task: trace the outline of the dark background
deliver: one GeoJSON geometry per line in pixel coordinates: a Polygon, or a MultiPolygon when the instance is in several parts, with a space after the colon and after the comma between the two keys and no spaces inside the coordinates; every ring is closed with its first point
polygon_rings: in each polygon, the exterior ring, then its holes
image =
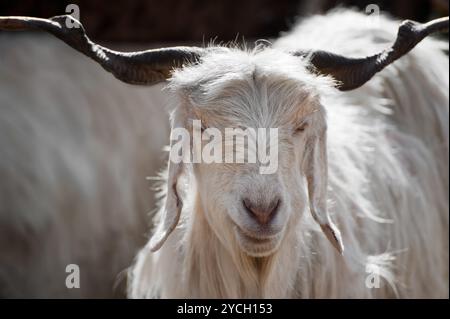
{"type": "Polygon", "coordinates": [[[26,15],[46,18],[56,15],[64,14],[67,4],[74,3],[80,6],[80,17],[91,38],[101,41],[116,42],[176,42],[207,41],[213,38],[223,41],[228,41],[243,37],[249,39],[273,37],[286,30],[295,22],[295,17],[324,12],[339,5],[356,7],[363,11],[368,4],[377,4],[383,12],[387,12],[397,17],[424,21],[433,17],[448,15],[449,0],[393,0],[375,1],[345,0],[341,1],[329,0],[143,0],[114,1],[110,0],[73,0],[69,1],[55,0],[0,0],[0,15],[26,15]]]}

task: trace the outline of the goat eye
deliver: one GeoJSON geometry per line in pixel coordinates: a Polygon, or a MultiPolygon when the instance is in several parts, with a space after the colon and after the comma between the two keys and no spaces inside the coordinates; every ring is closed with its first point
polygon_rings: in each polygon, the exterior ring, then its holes
{"type": "Polygon", "coordinates": [[[308,125],[308,123],[303,123],[295,129],[295,133],[300,133],[304,132],[308,125]]]}

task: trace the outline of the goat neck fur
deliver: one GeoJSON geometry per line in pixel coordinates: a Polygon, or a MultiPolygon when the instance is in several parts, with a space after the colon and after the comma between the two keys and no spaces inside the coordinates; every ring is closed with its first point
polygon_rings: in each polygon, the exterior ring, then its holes
{"type": "MultiPolygon", "coordinates": [[[[205,198],[205,176],[199,176],[195,168],[187,166],[177,184],[183,207],[178,225],[159,251],[152,253],[149,244],[140,252],[130,272],[129,297],[230,298],[246,297],[303,298],[388,298],[448,297],[448,86],[448,59],[442,51],[445,45],[433,39],[426,39],[409,54],[386,69],[358,90],[346,93],[335,92],[331,80],[311,75],[305,66],[282,52],[301,49],[329,49],[351,56],[365,56],[379,51],[394,39],[398,23],[381,17],[378,25],[370,24],[363,15],[350,11],[337,11],[322,17],[313,17],[279,39],[273,49],[246,51],[231,49],[206,56],[200,65],[187,67],[175,73],[170,84],[174,97],[174,118],[190,107],[216,108],[213,102],[233,101],[242,107],[239,115],[254,118],[267,111],[286,112],[301,95],[305,109],[314,105],[322,117],[327,113],[328,139],[328,205],[331,217],[339,227],[346,249],[343,257],[332,247],[309,212],[308,204],[292,207],[283,240],[270,256],[257,258],[248,256],[237,245],[228,222],[219,212],[205,211],[205,203],[215,201],[218,208],[226,196],[226,180],[221,193],[205,198]],[[370,274],[379,275],[380,288],[368,288],[367,281],[370,274]],[[230,90],[229,84],[234,80],[250,83],[240,91],[230,90]],[[272,91],[280,108],[276,110],[269,97],[272,91]],[[277,78],[280,84],[275,91],[273,83],[277,78]],[[294,86],[297,94],[288,94],[294,86]],[[269,109],[261,110],[263,104],[269,109]]],[[[282,190],[290,196],[309,201],[302,180],[299,176],[289,188],[282,190]]],[[[224,121],[236,115],[232,111],[224,117],[222,113],[210,116],[209,121],[224,121]]],[[[155,218],[157,224],[164,214],[161,209],[155,218]]],[[[288,169],[281,160],[279,170],[288,169]]]]}

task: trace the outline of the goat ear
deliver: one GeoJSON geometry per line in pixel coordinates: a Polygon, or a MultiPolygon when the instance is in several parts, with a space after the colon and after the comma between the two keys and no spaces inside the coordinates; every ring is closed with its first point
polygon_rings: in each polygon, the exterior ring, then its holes
{"type": "Polygon", "coordinates": [[[178,194],[177,187],[178,179],[182,172],[183,168],[183,163],[181,162],[177,163],[171,160],[172,156],[169,156],[168,171],[167,188],[164,206],[163,214],[158,226],[150,241],[150,250],[154,252],[160,249],[168,237],[177,225],[181,214],[182,202],[178,194]]]}
{"type": "Polygon", "coordinates": [[[306,149],[307,150],[306,159],[304,170],[308,185],[308,193],[311,213],[314,219],[320,226],[323,232],[327,238],[340,254],[343,254],[344,248],[339,230],[331,220],[327,210],[327,193],[328,171],[326,140],[326,129],[323,129],[319,136],[310,137],[307,142],[306,149]]]}

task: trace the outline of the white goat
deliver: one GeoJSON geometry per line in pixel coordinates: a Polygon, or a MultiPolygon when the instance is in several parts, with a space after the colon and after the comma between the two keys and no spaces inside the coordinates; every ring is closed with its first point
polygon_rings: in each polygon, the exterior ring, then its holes
{"type": "MultiPolygon", "coordinates": [[[[279,171],[273,175],[259,175],[252,166],[200,164],[185,170],[185,183],[178,186],[184,195],[180,222],[158,253],[152,253],[152,241],[141,251],[131,272],[129,297],[299,297],[303,298],[432,297],[448,297],[448,59],[441,51],[442,43],[427,39],[411,53],[386,69],[365,86],[350,93],[337,95],[328,79],[314,76],[296,58],[284,53],[302,48],[326,49],[349,56],[366,56],[381,51],[394,39],[398,24],[386,19],[380,20],[380,28],[371,28],[365,16],[348,10],[310,19],[276,42],[274,48],[247,52],[231,49],[204,57],[201,64],[175,71],[169,86],[179,98],[175,103],[172,126],[177,126],[194,112],[209,127],[279,127],[279,171]],[[346,249],[343,257],[330,246],[308,213],[304,176],[308,177],[308,170],[316,170],[321,188],[326,181],[326,159],[318,157],[312,164],[301,162],[313,147],[325,147],[325,109],[327,113],[329,172],[329,210],[339,226],[346,249]],[[243,197],[262,207],[269,207],[271,202],[280,199],[282,204],[271,226],[282,230],[269,239],[253,239],[262,235],[262,230],[249,232],[256,227],[241,204],[243,197]],[[315,136],[323,136],[322,142],[313,146],[308,140],[315,136]],[[294,132],[305,120],[310,125],[301,132],[294,132]],[[378,279],[382,280],[380,288],[372,287],[378,279]]],[[[164,204],[156,219],[165,218],[164,204]]]]}
{"type": "Polygon", "coordinates": [[[362,15],[352,12],[338,12],[309,20],[275,43],[274,48],[257,48],[251,51],[218,47],[202,48],[168,48],[128,54],[109,50],[92,42],[82,32],[65,29],[63,24],[68,17],[55,17],[49,20],[30,18],[0,18],[0,26],[7,29],[42,28],[54,34],[76,49],[95,60],[122,81],[135,84],[152,84],[171,77],[169,86],[173,94],[172,128],[182,127],[191,129],[191,119],[201,119],[205,125],[223,130],[227,127],[275,127],[279,129],[278,157],[279,167],[275,174],[260,175],[256,164],[185,164],[170,162],[162,207],[156,216],[157,227],[149,243],[140,253],[130,273],[129,297],[299,297],[303,298],[384,297],[447,297],[448,291],[448,59],[440,50],[446,46],[434,40],[425,40],[409,54],[387,68],[364,86],[375,74],[405,54],[430,33],[448,28],[448,17],[423,25],[409,22],[402,24],[395,44],[388,51],[383,51],[394,38],[397,23],[381,18],[379,28],[370,27],[362,15]],[[319,51],[325,47],[335,53],[319,51]],[[337,92],[354,89],[360,88],[350,93],[337,92]],[[172,67],[182,67],[172,74],[172,67]]]}
{"type": "Polygon", "coordinates": [[[158,87],[147,89],[131,87],[117,81],[86,59],[62,43],[46,35],[14,35],[2,33],[0,37],[0,232],[0,296],[9,298],[22,297],[90,297],[101,298],[124,296],[124,280],[115,290],[114,285],[119,280],[118,274],[129,266],[139,249],[145,242],[148,214],[154,207],[145,176],[156,174],[162,163],[161,149],[167,142],[168,129],[167,116],[159,107],[165,100],[158,87]],[[80,289],[68,289],[65,284],[67,264],[77,264],[80,268],[80,289]]]}

